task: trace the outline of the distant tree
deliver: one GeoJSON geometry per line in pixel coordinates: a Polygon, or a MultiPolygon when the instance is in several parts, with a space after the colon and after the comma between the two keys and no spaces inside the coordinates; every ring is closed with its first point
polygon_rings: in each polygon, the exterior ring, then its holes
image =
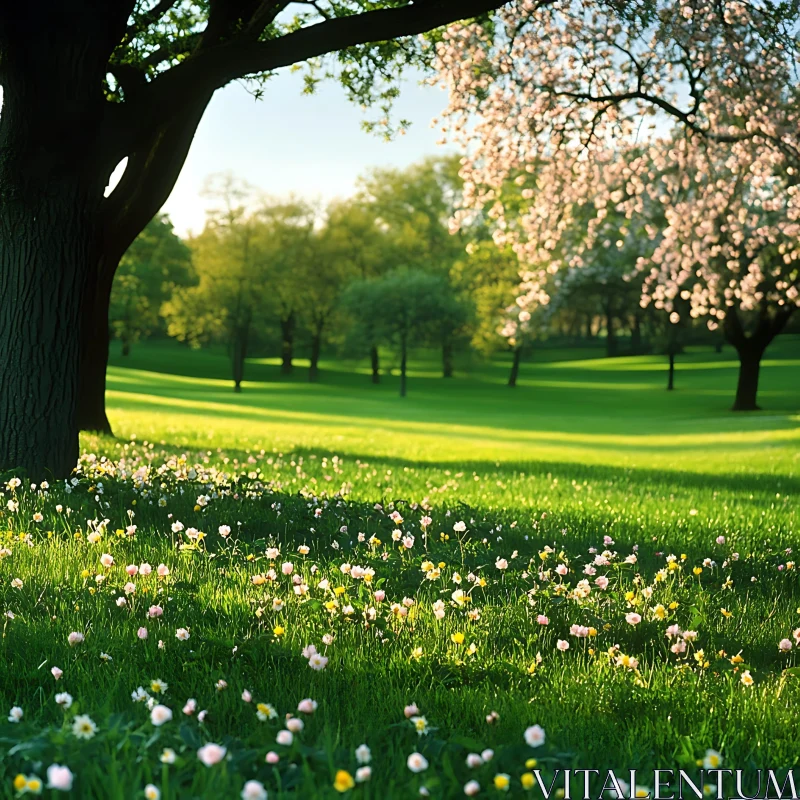
{"type": "Polygon", "coordinates": [[[266,324],[265,308],[268,302],[268,288],[263,270],[265,260],[256,247],[262,225],[252,214],[248,215],[244,202],[249,188],[236,183],[230,177],[224,178],[220,193],[223,209],[211,211],[205,228],[200,235],[190,240],[198,282],[196,286],[177,289],[161,309],[166,322],[168,334],[196,348],[213,341],[223,342],[229,348],[235,392],[240,392],[248,346],[254,326],[266,324]]]}
{"type": "Polygon", "coordinates": [[[158,311],[176,287],[189,285],[194,280],[190,249],[174,232],[169,217],[159,213],[142,231],[122,258],[112,288],[109,320],[114,334],[122,343],[122,355],[128,355],[132,344],[153,331],[162,322],[158,311]]]}
{"type": "Polygon", "coordinates": [[[400,396],[406,396],[408,348],[413,345],[430,344],[440,333],[439,321],[441,317],[453,313],[453,305],[456,301],[451,287],[445,277],[416,269],[398,268],[381,277],[368,280],[358,280],[349,285],[343,296],[343,305],[358,323],[375,334],[379,339],[396,348],[400,355],[400,396]]]}

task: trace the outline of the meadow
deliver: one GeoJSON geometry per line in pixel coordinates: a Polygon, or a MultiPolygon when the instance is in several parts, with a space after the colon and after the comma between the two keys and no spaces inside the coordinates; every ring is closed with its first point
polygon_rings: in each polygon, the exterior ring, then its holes
{"type": "MultiPolygon", "coordinates": [[[[287,379],[271,359],[251,359],[241,394],[234,394],[224,351],[192,351],[172,343],[142,343],[124,358],[113,352],[107,392],[116,438],[85,436],[80,469],[68,484],[31,487],[18,476],[2,475],[2,690],[9,712],[1,728],[0,794],[122,798],[193,798],[542,796],[540,785],[564,785],[556,770],[683,768],[706,796],[737,796],[733,785],[703,769],[788,769],[800,763],[800,589],[795,561],[800,459],[800,340],[784,335],[771,348],[762,366],[761,413],[730,413],[737,365],[731,353],[698,347],[679,358],[675,392],[667,393],[663,356],[603,359],[596,350],[543,350],[524,366],[517,389],[506,388],[507,362],[462,363],[454,379],[442,380],[433,356],[415,354],[406,398],[398,398],[396,374],[373,387],[362,364],[323,360],[320,383],[308,384],[302,362],[287,379]]],[[[604,797],[647,795],[653,785],[607,787],[604,797]]],[[[592,777],[593,796],[601,796],[603,776],[592,777]]]]}

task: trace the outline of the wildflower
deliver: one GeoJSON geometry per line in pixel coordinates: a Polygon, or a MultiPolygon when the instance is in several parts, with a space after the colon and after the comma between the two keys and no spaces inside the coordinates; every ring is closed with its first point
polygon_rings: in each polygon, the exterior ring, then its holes
{"type": "Polygon", "coordinates": [[[720,767],[723,762],[723,759],[720,753],[712,749],[707,749],[702,764],[703,768],[708,770],[711,769],[716,769],[720,767]]]}
{"type": "Polygon", "coordinates": [[[55,764],[51,764],[47,770],[47,776],[48,780],[47,787],[53,789],[64,791],[71,791],[74,777],[72,771],[66,766],[55,764]]]}
{"type": "Polygon", "coordinates": [[[242,692],[241,698],[243,701],[248,703],[252,701],[252,695],[250,691],[246,689],[242,692]]]}
{"type": "Polygon", "coordinates": [[[745,670],[742,674],[740,679],[742,684],[748,687],[754,685],[754,680],[749,670],[745,670]]]}
{"type": "Polygon", "coordinates": [[[784,638],[778,645],[780,651],[787,651],[791,650],[792,646],[791,640],[784,638]]]}
{"type": "Polygon", "coordinates": [[[280,759],[279,755],[273,751],[269,751],[266,755],[265,759],[266,763],[273,764],[273,765],[278,763],[280,759]]]}
{"type": "Polygon", "coordinates": [[[453,531],[457,533],[466,532],[466,524],[462,521],[457,521],[453,526],[453,531]]]}
{"type": "Polygon", "coordinates": [[[285,627],[281,625],[276,625],[273,629],[273,634],[277,637],[283,636],[285,633],[285,627]]]}
{"type": "Polygon", "coordinates": [[[248,780],[244,785],[240,795],[243,800],[267,800],[268,794],[263,784],[256,780],[248,780]]]}
{"type": "Polygon", "coordinates": [[[79,715],[74,718],[72,729],[73,734],[76,738],[83,739],[89,739],[93,738],[97,731],[97,726],[88,715],[79,715]]]}
{"type": "Polygon", "coordinates": [[[568,641],[559,639],[556,646],[558,650],[563,651],[561,652],[568,650],[570,646],[568,641]]]}
{"type": "Polygon", "coordinates": [[[503,773],[499,773],[494,776],[493,782],[496,789],[502,791],[509,791],[510,785],[510,775],[503,773]]]}
{"type": "Polygon", "coordinates": [[[408,769],[414,773],[419,773],[427,769],[429,765],[427,760],[422,754],[415,752],[408,756],[407,763],[408,769]]]}
{"type": "Polygon", "coordinates": [[[277,713],[271,704],[263,703],[258,703],[256,706],[256,714],[258,719],[263,722],[269,719],[277,718],[277,713]]]}
{"type": "Polygon", "coordinates": [[[407,705],[404,709],[404,714],[407,719],[409,719],[419,714],[419,710],[416,704],[412,703],[413,704],[407,705]]]}
{"type": "Polygon", "coordinates": [[[465,635],[461,632],[457,632],[452,634],[451,635],[451,639],[455,644],[459,645],[463,644],[465,639],[465,635]]]}
{"type": "Polygon", "coordinates": [[[492,760],[495,752],[491,749],[488,748],[482,751],[480,755],[483,761],[487,763],[492,760]]]}
{"type": "Polygon", "coordinates": [[[524,733],[525,740],[528,745],[535,748],[541,746],[545,741],[545,732],[543,728],[537,724],[527,728],[524,733]]]}
{"type": "Polygon", "coordinates": [[[72,696],[68,692],[63,692],[55,695],[55,702],[65,710],[69,709],[71,707],[73,700],[72,696]]]}
{"type": "Polygon", "coordinates": [[[286,746],[291,746],[293,742],[293,735],[291,731],[287,730],[282,730],[277,733],[276,737],[276,741],[279,745],[286,746]]]}
{"type": "Polygon", "coordinates": [[[508,561],[503,558],[498,558],[495,563],[495,566],[497,569],[502,571],[508,569],[508,561]]]}
{"type": "Polygon", "coordinates": [[[160,757],[160,761],[165,764],[170,765],[175,763],[176,759],[176,754],[174,750],[170,748],[164,748],[160,757]]]}
{"type": "Polygon", "coordinates": [[[298,705],[298,711],[303,712],[301,713],[311,714],[315,712],[318,706],[317,702],[309,698],[307,698],[300,701],[298,705]]]}
{"type": "Polygon", "coordinates": [[[549,619],[546,615],[539,614],[537,617],[537,623],[541,625],[545,626],[549,624],[549,619]]]}
{"type": "Polygon", "coordinates": [[[423,716],[413,716],[410,720],[419,735],[428,734],[429,727],[426,718],[423,716]]]}
{"type": "Polygon", "coordinates": [[[638,625],[641,621],[641,617],[638,613],[632,612],[627,614],[625,618],[627,623],[633,626],[638,625]]]}
{"type": "Polygon", "coordinates": [[[71,632],[68,636],[68,642],[70,646],[74,646],[78,644],[84,642],[85,638],[84,634],[77,632],[71,632]]]}
{"type": "Polygon", "coordinates": [[[469,796],[473,796],[477,795],[480,791],[480,785],[476,780],[471,780],[465,784],[463,790],[465,795],[469,796]]]}
{"type": "Polygon", "coordinates": [[[158,727],[172,720],[173,716],[171,709],[161,704],[156,704],[151,711],[151,722],[154,726],[158,727]]]}
{"type": "Polygon", "coordinates": [[[520,778],[523,789],[530,790],[534,785],[535,780],[534,775],[530,772],[526,772],[521,775],[520,778]]]}
{"type": "Polygon", "coordinates": [[[372,774],[371,767],[367,766],[362,766],[356,770],[355,777],[356,783],[363,783],[370,780],[372,774]]]}
{"type": "Polygon", "coordinates": [[[167,683],[159,679],[154,679],[156,680],[151,681],[150,687],[152,691],[156,694],[163,694],[167,692],[168,687],[167,683]]]}
{"type": "Polygon", "coordinates": [[[313,653],[310,657],[308,661],[309,667],[317,671],[323,670],[326,666],[328,662],[328,658],[318,653],[313,653]]]}
{"type": "Polygon", "coordinates": [[[8,721],[14,723],[19,723],[22,718],[24,713],[22,708],[18,706],[15,706],[10,709],[8,717],[8,721]]]}
{"type": "Polygon", "coordinates": [[[482,757],[476,753],[469,753],[466,759],[466,764],[469,768],[474,769],[482,765],[483,761],[482,757]]]}
{"type": "Polygon", "coordinates": [[[137,631],[137,635],[140,640],[146,640],[148,637],[148,632],[147,628],[143,627],[140,627],[137,631]]]}
{"type": "Polygon", "coordinates": [[[286,721],[285,725],[288,730],[293,733],[299,733],[303,730],[304,726],[303,720],[296,717],[289,717],[286,721]]]}
{"type": "Polygon", "coordinates": [[[343,793],[352,789],[355,785],[355,781],[349,772],[339,769],[336,774],[333,785],[336,791],[343,793]]]}
{"type": "Polygon", "coordinates": [[[176,632],[176,638],[181,641],[185,641],[189,639],[190,635],[189,631],[185,628],[179,628],[176,632]]]}
{"type": "Polygon", "coordinates": [[[198,749],[197,754],[198,758],[205,766],[210,767],[217,764],[225,758],[227,752],[226,748],[220,745],[213,743],[209,743],[198,749]]]}
{"type": "Polygon", "coordinates": [[[144,795],[147,800],[160,800],[161,796],[160,790],[153,784],[146,784],[144,791],[144,795]]]}
{"type": "Polygon", "coordinates": [[[361,744],[355,751],[355,755],[357,760],[359,764],[366,764],[370,763],[371,759],[371,753],[370,748],[365,744],[361,744]]]}

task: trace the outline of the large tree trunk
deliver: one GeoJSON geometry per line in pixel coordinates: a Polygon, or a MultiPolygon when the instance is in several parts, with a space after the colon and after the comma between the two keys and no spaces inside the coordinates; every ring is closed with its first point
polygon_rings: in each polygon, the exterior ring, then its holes
{"type": "Polygon", "coordinates": [[[513,358],[512,365],[507,385],[512,388],[516,387],[518,378],[521,360],[521,347],[516,347],[513,352],[513,358]]]}
{"type": "MultiPolygon", "coordinates": [[[[79,429],[108,434],[112,433],[105,406],[106,374],[109,355],[110,330],[108,313],[114,270],[103,268],[102,263],[94,272],[94,280],[90,279],[84,294],[81,315],[81,352],[76,420],[79,429]]],[[[113,262],[115,270],[118,261],[113,262]]]]}
{"type": "Polygon", "coordinates": [[[401,340],[400,389],[400,397],[406,397],[407,372],[407,341],[404,335],[401,340]]]}
{"type": "Polygon", "coordinates": [[[585,338],[591,340],[593,337],[593,314],[587,314],[586,317],[585,334],[585,338]]]}
{"type": "Polygon", "coordinates": [[[17,4],[11,12],[0,10],[0,47],[4,92],[0,129],[0,470],[21,469],[32,479],[67,477],[76,464],[79,448],[76,414],[80,352],[82,299],[91,267],[99,257],[100,211],[107,174],[102,165],[103,151],[100,136],[104,111],[102,81],[107,57],[102,40],[112,28],[111,15],[124,12],[116,22],[125,27],[125,9],[77,6],[74,13],[41,12],[37,4],[17,4]]]}
{"type": "Polygon", "coordinates": [[[371,368],[371,379],[373,384],[380,384],[379,359],[379,353],[377,345],[372,345],[370,352],[371,368]]]}
{"type": "Polygon", "coordinates": [[[281,349],[281,372],[284,374],[291,374],[293,367],[293,351],[295,320],[295,315],[293,311],[285,319],[281,319],[281,334],[282,338],[281,349]]]}
{"type": "Polygon", "coordinates": [[[449,336],[446,336],[442,345],[442,356],[443,378],[452,378],[454,373],[453,358],[453,345],[449,336]]]}
{"type": "Polygon", "coordinates": [[[312,332],[309,377],[309,382],[315,382],[318,380],[319,370],[318,366],[321,348],[322,330],[318,327],[312,332]]]}

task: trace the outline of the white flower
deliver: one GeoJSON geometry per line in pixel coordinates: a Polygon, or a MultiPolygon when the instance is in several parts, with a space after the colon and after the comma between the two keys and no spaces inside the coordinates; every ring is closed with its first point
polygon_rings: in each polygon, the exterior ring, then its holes
{"type": "Polygon", "coordinates": [[[466,531],[466,524],[462,521],[457,521],[453,526],[453,530],[458,533],[466,531]]]}
{"type": "Polygon", "coordinates": [[[359,764],[368,764],[371,760],[371,749],[365,744],[361,744],[355,751],[355,755],[357,760],[359,764]]]}
{"type": "Polygon", "coordinates": [[[220,762],[225,756],[227,752],[226,748],[220,745],[213,743],[209,743],[201,747],[197,752],[198,758],[205,766],[210,767],[220,762]]]}
{"type": "Polygon", "coordinates": [[[356,770],[355,777],[355,781],[358,783],[362,783],[371,780],[371,767],[367,766],[362,766],[356,770]]]}
{"type": "Polygon", "coordinates": [[[55,695],[55,702],[59,705],[65,710],[70,708],[72,704],[73,700],[72,696],[68,692],[63,692],[55,695]]]}
{"type": "Polygon", "coordinates": [[[281,745],[286,746],[290,746],[293,742],[293,735],[291,731],[287,730],[280,730],[276,736],[276,742],[281,745]]]}
{"type": "Polygon", "coordinates": [[[525,740],[528,745],[535,748],[541,746],[545,741],[545,732],[543,728],[537,724],[529,727],[525,730],[524,735],[525,740]]]}
{"type": "Polygon", "coordinates": [[[407,765],[409,770],[415,773],[421,772],[428,768],[428,761],[422,754],[415,752],[408,756],[407,765]]]}
{"type": "Polygon", "coordinates": [[[17,706],[13,706],[10,710],[8,717],[8,721],[14,723],[18,723],[22,718],[24,713],[22,708],[17,706]]]}
{"type": "Polygon", "coordinates": [[[315,670],[320,671],[324,669],[328,662],[328,658],[318,653],[313,653],[310,657],[308,662],[310,667],[315,670]]]}
{"type": "Polygon", "coordinates": [[[68,636],[68,643],[72,646],[84,642],[85,638],[84,634],[77,632],[71,632],[68,636]]]}
{"type": "Polygon", "coordinates": [[[703,762],[703,768],[708,770],[720,768],[724,760],[723,759],[720,753],[711,749],[707,749],[703,762]]]}
{"type": "Polygon", "coordinates": [[[89,740],[97,733],[97,726],[88,715],[79,715],[74,718],[72,729],[73,734],[76,738],[89,740]]]}
{"type": "Polygon", "coordinates": [[[151,711],[151,721],[154,726],[160,726],[167,722],[172,720],[173,716],[171,709],[161,704],[156,704],[151,711]]]}
{"type": "Polygon", "coordinates": [[[144,795],[147,800],[160,800],[161,796],[160,790],[153,784],[146,784],[144,791],[144,795]]]}
{"type": "Polygon", "coordinates": [[[264,786],[261,782],[254,780],[250,780],[245,783],[241,793],[242,800],[267,800],[268,795],[264,786]]]}
{"type": "Polygon", "coordinates": [[[70,791],[73,783],[73,774],[68,767],[56,764],[51,764],[47,770],[47,776],[48,780],[47,787],[53,789],[64,791],[70,791]]]}
{"type": "Polygon", "coordinates": [[[179,628],[176,632],[176,638],[181,641],[185,641],[189,639],[190,635],[189,631],[185,628],[179,628]]]}

